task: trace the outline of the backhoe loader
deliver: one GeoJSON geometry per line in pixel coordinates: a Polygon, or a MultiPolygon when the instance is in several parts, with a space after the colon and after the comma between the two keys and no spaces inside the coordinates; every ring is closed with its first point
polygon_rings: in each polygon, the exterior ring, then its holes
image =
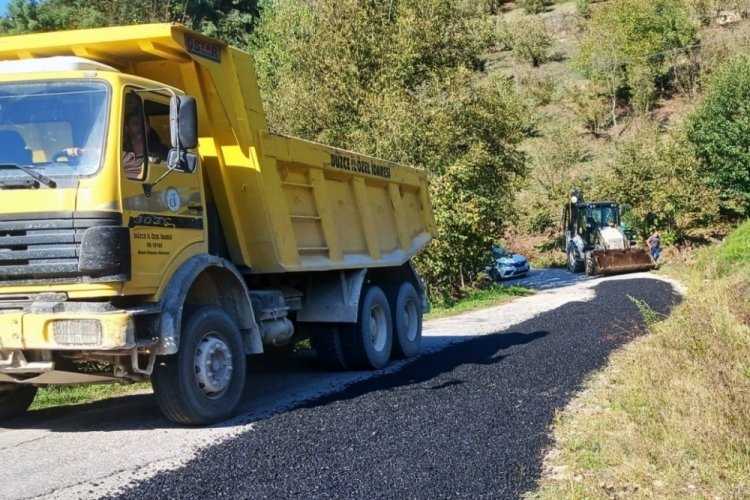
{"type": "Polygon", "coordinates": [[[570,198],[563,211],[563,226],[568,270],[574,273],[584,271],[589,275],[608,275],[651,270],[655,268],[656,264],[649,252],[632,243],[622,229],[620,204],[612,201],[585,202],[580,191],[575,190],[571,194],[570,198]]]}

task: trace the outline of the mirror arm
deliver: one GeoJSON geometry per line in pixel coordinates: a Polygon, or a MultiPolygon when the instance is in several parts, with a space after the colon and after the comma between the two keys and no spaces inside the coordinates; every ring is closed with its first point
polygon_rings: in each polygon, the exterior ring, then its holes
{"type": "MultiPolygon", "coordinates": [[[[176,169],[179,164],[178,162],[173,165],[168,165],[168,169],[157,179],[152,183],[143,183],[143,189],[145,197],[150,198],[154,186],[161,182],[165,177],[176,169]]],[[[169,93],[174,98],[178,98],[176,92],[170,88],[164,87],[165,88],[153,89],[145,89],[141,91],[135,91],[138,92],[153,92],[163,90],[169,93]]],[[[178,119],[176,121],[177,137],[180,137],[179,130],[180,132],[179,105],[177,108],[178,119]]],[[[178,158],[181,157],[182,149],[178,139],[178,143],[176,146],[178,153],[178,158]]]]}
{"type": "Polygon", "coordinates": [[[150,197],[153,187],[163,180],[166,176],[175,170],[179,164],[170,165],[166,171],[158,178],[152,183],[143,183],[144,194],[147,198],[150,197]]]}

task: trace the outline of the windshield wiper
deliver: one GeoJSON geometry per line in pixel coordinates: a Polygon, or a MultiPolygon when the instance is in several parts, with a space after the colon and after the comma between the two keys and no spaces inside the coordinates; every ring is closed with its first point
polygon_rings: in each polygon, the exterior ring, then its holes
{"type": "Polygon", "coordinates": [[[26,173],[37,181],[42,183],[51,188],[55,188],[57,185],[55,181],[46,176],[27,167],[18,164],[12,163],[1,163],[0,167],[13,167],[18,169],[26,173]]]}

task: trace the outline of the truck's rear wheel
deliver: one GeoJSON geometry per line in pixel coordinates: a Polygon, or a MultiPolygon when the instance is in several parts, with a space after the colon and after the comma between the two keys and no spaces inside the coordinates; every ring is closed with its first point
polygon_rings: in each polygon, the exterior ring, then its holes
{"type": "MultiPolygon", "coordinates": [[[[341,333],[339,325],[331,324],[325,324],[315,328],[311,334],[311,343],[316,352],[316,356],[321,365],[326,369],[339,371],[348,369],[349,366],[341,337],[341,333]]],[[[344,334],[350,334],[347,330],[344,334]]]]}
{"type": "Polygon", "coordinates": [[[240,333],[232,320],[225,311],[215,306],[203,306],[189,312],[182,329],[179,350],[177,354],[160,358],[151,379],[158,405],[168,419],[178,424],[197,425],[210,424],[230,417],[241,399],[246,375],[246,360],[240,333]]]}
{"type": "Polygon", "coordinates": [[[393,324],[393,353],[395,357],[408,358],[415,356],[420,351],[422,334],[422,308],[419,296],[411,283],[405,281],[399,288],[392,304],[393,324]]]}
{"type": "Polygon", "coordinates": [[[24,413],[32,403],[37,391],[37,386],[21,385],[6,383],[0,385],[0,421],[9,419],[20,415],[24,413]]]}
{"type": "Polygon", "coordinates": [[[342,331],[341,336],[345,354],[350,369],[379,369],[385,366],[389,361],[393,342],[393,327],[390,307],[386,295],[380,287],[372,285],[366,288],[360,301],[358,319],[357,323],[342,331]]]}

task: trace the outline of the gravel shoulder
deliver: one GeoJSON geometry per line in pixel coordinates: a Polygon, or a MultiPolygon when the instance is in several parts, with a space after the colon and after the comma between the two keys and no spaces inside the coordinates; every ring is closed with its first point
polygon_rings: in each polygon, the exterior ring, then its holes
{"type": "Polygon", "coordinates": [[[602,365],[610,352],[642,331],[642,320],[629,295],[643,300],[663,314],[679,299],[671,285],[648,274],[604,279],[579,279],[497,307],[429,322],[425,325],[425,353],[415,360],[393,364],[386,371],[333,374],[319,372],[311,356],[302,354],[284,366],[256,366],[240,417],[219,426],[197,429],[176,428],[163,419],[149,395],[130,396],[88,405],[35,412],[12,428],[0,429],[1,478],[5,486],[0,498],[98,498],[110,494],[122,498],[212,498],[223,495],[235,498],[376,498],[515,497],[532,487],[540,472],[542,451],[549,441],[548,429],[555,410],[564,407],[589,373],[602,365]]]}

